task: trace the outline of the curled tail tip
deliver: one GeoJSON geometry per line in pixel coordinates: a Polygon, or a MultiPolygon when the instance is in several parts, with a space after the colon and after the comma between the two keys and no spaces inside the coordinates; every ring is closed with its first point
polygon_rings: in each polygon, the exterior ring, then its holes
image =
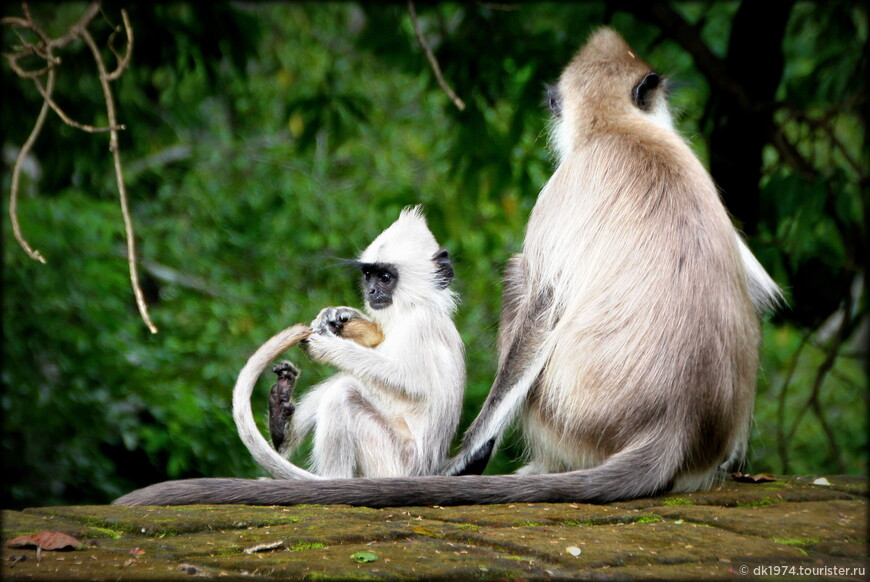
{"type": "Polygon", "coordinates": [[[468,454],[462,453],[457,457],[453,459],[447,467],[444,474],[448,476],[481,475],[486,468],[491,457],[495,446],[495,438],[492,438],[487,441],[479,448],[468,454]]]}

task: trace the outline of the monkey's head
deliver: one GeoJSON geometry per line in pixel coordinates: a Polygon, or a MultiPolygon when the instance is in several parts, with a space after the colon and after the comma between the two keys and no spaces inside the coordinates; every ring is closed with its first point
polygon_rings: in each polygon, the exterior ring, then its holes
{"type": "Polygon", "coordinates": [[[667,106],[666,82],[646,62],[639,58],[618,33],[606,27],[596,30],[564,70],[557,85],[548,87],[548,103],[554,118],[552,141],[561,162],[594,130],[607,131],[607,124],[614,122],[623,123],[632,118],[648,120],[673,131],[673,124],[667,106]]]}
{"type": "Polygon", "coordinates": [[[362,292],[367,305],[374,313],[394,306],[401,311],[417,307],[452,310],[455,306],[455,297],[449,286],[453,279],[454,273],[448,252],[440,247],[427,226],[420,206],[405,208],[397,220],[377,237],[363,252],[357,262],[362,272],[362,292]]]}

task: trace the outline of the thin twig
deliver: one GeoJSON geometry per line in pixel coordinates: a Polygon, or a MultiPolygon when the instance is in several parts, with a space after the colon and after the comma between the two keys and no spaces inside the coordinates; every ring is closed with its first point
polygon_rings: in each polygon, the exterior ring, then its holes
{"type": "Polygon", "coordinates": [[[115,70],[108,74],[107,79],[111,81],[117,80],[123,73],[126,69],[129,63],[133,48],[134,39],[133,34],[133,30],[126,10],[122,9],[121,12],[125,33],[127,37],[126,50],[124,56],[120,57],[112,45],[112,41],[115,33],[110,37],[109,46],[118,61],[115,70]]]}
{"type": "MultiPolygon", "coordinates": [[[[131,282],[140,315],[151,333],[157,333],[157,329],[150,317],[138,277],[133,226],[129,211],[127,196],[118,144],[118,132],[114,129],[110,129],[110,150],[113,157],[121,210],[124,219],[127,247],[127,256],[131,282]]],[[[101,84],[107,108],[107,114],[110,127],[116,127],[117,123],[114,102],[109,84],[109,76],[99,49],[88,31],[83,28],[81,35],[91,51],[97,65],[101,84]]]]}
{"type": "Polygon", "coordinates": [[[139,281],[136,264],[135,241],[118,145],[118,130],[124,129],[123,125],[117,125],[115,107],[109,82],[118,79],[129,64],[133,46],[133,32],[126,10],[121,11],[128,42],[124,56],[120,57],[114,47],[109,46],[119,63],[113,72],[108,72],[99,49],[87,29],[88,25],[101,10],[99,2],[92,2],[76,23],[61,37],[52,40],[34,20],[27,3],[22,2],[24,18],[8,17],[2,19],[2,23],[14,27],[26,28],[38,37],[39,41],[36,45],[29,42],[15,29],[22,45],[15,48],[15,52],[6,56],[14,72],[22,78],[29,78],[33,81],[43,98],[43,105],[33,130],[19,153],[13,172],[10,202],[10,216],[16,238],[27,254],[35,260],[46,263],[40,252],[32,250],[22,234],[17,217],[17,202],[21,169],[24,161],[43,126],[49,109],[53,110],[66,124],[90,133],[110,132],[110,148],[113,158],[122,214],[124,220],[127,246],[127,254],[131,283],[141,317],[152,333],[157,333],[157,329],[151,320],[139,281]],[[51,97],[55,76],[55,68],[61,61],[52,54],[53,49],[64,47],[79,38],[83,39],[91,51],[98,69],[110,126],[103,128],[95,127],[72,120],[51,97]],[[18,63],[18,59],[35,54],[46,61],[45,68],[35,71],[26,71],[18,63]],[[46,87],[42,86],[39,77],[48,73],[46,87]]]}
{"type": "Polygon", "coordinates": [[[800,342],[792,357],[778,397],[777,418],[776,430],[777,436],[777,445],[782,465],[782,470],[784,474],[788,473],[789,462],[788,449],[788,441],[785,435],[785,418],[786,400],[789,388],[802,352],[815,330],[808,330],[802,337],[800,342]]]}
{"type": "Polygon", "coordinates": [[[439,64],[433,52],[427,43],[422,33],[413,2],[409,0],[408,5],[409,14],[412,22],[417,39],[424,51],[439,84],[444,92],[448,95],[455,105],[460,111],[464,111],[465,107],[465,103],[456,94],[447,83],[443,77],[439,64]]]}
{"type": "Polygon", "coordinates": [[[58,63],[50,61],[48,65],[40,69],[32,71],[28,71],[24,69],[18,64],[18,60],[27,56],[31,56],[31,53],[21,52],[14,54],[9,54],[5,55],[10,66],[17,75],[22,78],[34,79],[43,76],[58,63]]]}
{"type": "Polygon", "coordinates": [[[0,24],[21,27],[29,28],[29,22],[25,19],[20,17],[12,16],[9,16],[0,18],[0,24]]]}
{"type": "Polygon", "coordinates": [[[64,123],[72,127],[79,129],[88,133],[103,133],[115,130],[124,130],[126,126],[122,125],[105,127],[96,127],[78,122],[70,118],[50,96],[42,86],[38,79],[34,79],[34,83],[40,93],[51,108],[61,119],[64,123]]]}
{"type": "Polygon", "coordinates": [[[92,2],[79,20],[69,29],[65,35],[56,39],[49,40],[47,44],[51,48],[62,48],[79,38],[83,32],[100,10],[100,6],[99,2],[92,2]]]}
{"type": "Polygon", "coordinates": [[[26,21],[29,23],[28,27],[39,37],[42,43],[48,47],[51,39],[33,19],[29,9],[29,6],[27,2],[22,2],[22,10],[24,13],[26,21]]]}
{"type": "Polygon", "coordinates": [[[833,339],[828,347],[824,361],[817,369],[810,396],[797,413],[793,425],[787,435],[787,442],[792,442],[803,418],[808,411],[814,410],[821,421],[822,428],[828,438],[835,461],[841,463],[837,451],[837,447],[833,433],[822,418],[819,400],[821,393],[821,388],[827,375],[833,367],[843,346],[854,331],[863,316],[863,311],[852,315],[852,297],[849,293],[845,299],[845,303],[843,307],[843,319],[833,339]]]}
{"type": "MultiPolygon", "coordinates": [[[[21,230],[17,215],[17,202],[21,170],[25,159],[29,153],[38,136],[41,131],[50,108],[47,100],[44,100],[42,107],[32,130],[19,152],[13,170],[11,182],[9,212],[15,238],[27,255],[32,259],[45,264],[46,260],[39,251],[32,249],[26,240],[21,230]]],[[[49,96],[54,87],[54,70],[49,70],[46,91],[49,96]]]]}

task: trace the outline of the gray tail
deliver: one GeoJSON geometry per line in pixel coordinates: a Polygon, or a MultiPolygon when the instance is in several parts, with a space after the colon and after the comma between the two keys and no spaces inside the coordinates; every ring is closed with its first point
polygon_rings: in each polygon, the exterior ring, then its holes
{"type": "Polygon", "coordinates": [[[651,451],[648,446],[621,452],[594,468],[564,473],[539,475],[441,476],[394,478],[358,478],[315,481],[287,480],[262,480],[212,478],[168,481],[134,491],[117,499],[113,504],[120,505],[250,504],[255,505],[342,504],[373,507],[435,505],[441,506],[523,502],[573,502],[602,503],[651,496],[670,490],[676,467],[661,456],[661,450],[651,451]]]}

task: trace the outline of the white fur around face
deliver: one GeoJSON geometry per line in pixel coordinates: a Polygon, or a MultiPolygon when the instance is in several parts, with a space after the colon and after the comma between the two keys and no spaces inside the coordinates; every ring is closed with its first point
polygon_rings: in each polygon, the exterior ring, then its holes
{"type": "Polygon", "coordinates": [[[639,112],[647,117],[647,119],[656,125],[672,132],[676,133],[672,116],[669,110],[664,92],[660,91],[655,101],[654,105],[649,112],[639,112]]]}
{"type": "Polygon", "coordinates": [[[373,319],[386,330],[404,326],[403,317],[412,310],[423,309],[452,316],[457,300],[455,293],[448,288],[440,289],[435,286],[437,265],[432,261],[440,247],[427,225],[420,206],[405,208],[397,220],[385,230],[360,254],[359,261],[365,263],[384,263],[394,266],[400,274],[392,305],[384,309],[367,311],[373,319]]]}

